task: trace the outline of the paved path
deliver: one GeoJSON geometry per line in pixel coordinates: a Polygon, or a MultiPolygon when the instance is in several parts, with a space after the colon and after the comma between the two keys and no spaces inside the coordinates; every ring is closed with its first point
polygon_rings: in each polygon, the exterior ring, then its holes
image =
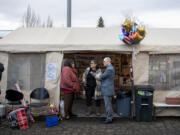
{"type": "Polygon", "coordinates": [[[13,130],[7,127],[7,123],[3,122],[0,126],[0,135],[180,135],[180,118],[174,118],[170,117],[172,118],[159,118],[155,121],[153,122],[137,122],[133,120],[125,119],[115,119],[113,123],[108,125],[102,124],[100,118],[75,118],[71,120],[61,122],[58,126],[49,128],[47,128],[45,124],[45,120],[39,120],[34,124],[27,130],[23,131],[19,130],[13,130]]]}

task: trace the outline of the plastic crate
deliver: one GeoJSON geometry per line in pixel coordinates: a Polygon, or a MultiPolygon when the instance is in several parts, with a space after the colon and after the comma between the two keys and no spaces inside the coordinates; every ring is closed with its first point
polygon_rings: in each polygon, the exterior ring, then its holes
{"type": "Polygon", "coordinates": [[[58,116],[49,116],[47,117],[46,118],[46,126],[48,127],[57,126],[59,123],[58,116]]]}

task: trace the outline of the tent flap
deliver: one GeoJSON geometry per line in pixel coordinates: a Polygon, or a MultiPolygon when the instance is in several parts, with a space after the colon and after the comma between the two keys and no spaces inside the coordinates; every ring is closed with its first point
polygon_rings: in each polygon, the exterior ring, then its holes
{"type": "Polygon", "coordinates": [[[62,66],[63,54],[58,52],[49,52],[51,53],[47,53],[46,58],[46,67],[45,84],[45,88],[49,91],[50,95],[50,103],[55,105],[57,108],[57,109],[59,108],[60,94],[60,88],[59,86],[60,82],[61,66],[62,66]]]}

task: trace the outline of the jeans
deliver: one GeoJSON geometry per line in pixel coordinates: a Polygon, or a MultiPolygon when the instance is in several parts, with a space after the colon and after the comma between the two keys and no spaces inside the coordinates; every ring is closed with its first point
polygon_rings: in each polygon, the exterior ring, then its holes
{"type": "Polygon", "coordinates": [[[112,96],[104,96],[104,100],[106,112],[106,120],[108,120],[112,121],[113,117],[112,103],[112,96]]]}

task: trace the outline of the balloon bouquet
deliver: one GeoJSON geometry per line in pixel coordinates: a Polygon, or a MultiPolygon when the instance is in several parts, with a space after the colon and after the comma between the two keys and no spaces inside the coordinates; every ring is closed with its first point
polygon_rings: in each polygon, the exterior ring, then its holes
{"type": "Polygon", "coordinates": [[[137,22],[132,22],[131,20],[126,18],[125,22],[122,25],[122,34],[119,34],[119,39],[123,41],[125,43],[129,45],[137,44],[140,43],[141,39],[142,41],[145,36],[146,35],[145,26],[141,26],[136,23],[137,22]]]}

